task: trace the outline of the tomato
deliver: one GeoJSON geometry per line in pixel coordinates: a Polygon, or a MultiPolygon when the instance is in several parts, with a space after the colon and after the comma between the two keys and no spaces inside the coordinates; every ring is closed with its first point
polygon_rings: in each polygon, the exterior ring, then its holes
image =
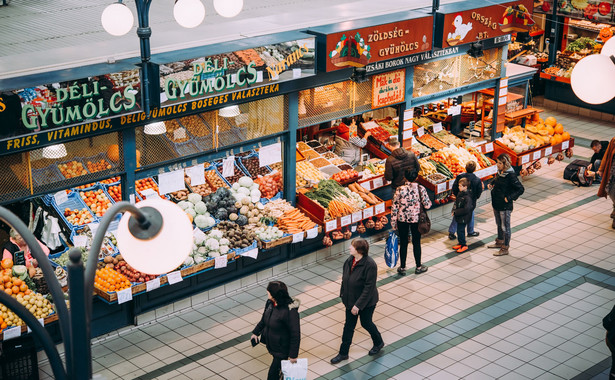
{"type": "Polygon", "coordinates": [[[598,7],[598,10],[600,14],[605,16],[609,14],[611,11],[611,4],[610,4],[606,2],[601,2],[598,7]]]}

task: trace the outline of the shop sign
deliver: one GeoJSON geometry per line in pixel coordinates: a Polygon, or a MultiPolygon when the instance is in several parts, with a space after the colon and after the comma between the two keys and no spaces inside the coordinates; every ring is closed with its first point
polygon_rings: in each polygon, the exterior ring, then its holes
{"type": "Polygon", "coordinates": [[[588,21],[599,22],[613,23],[615,15],[613,9],[614,4],[613,0],[599,1],[575,0],[561,0],[557,2],[557,14],[562,16],[590,20],[588,21]]]}
{"type": "Polygon", "coordinates": [[[363,67],[371,63],[402,57],[431,50],[433,18],[429,16],[415,19],[335,33],[327,35],[326,42],[327,51],[326,68],[327,72],[350,67],[363,67]]]}
{"type": "Polygon", "coordinates": [[[470,43],[475,41],[499,36],[516,31],[528,31],[534,24],[530,12],[534,6],[530,0],[521,0],[512,2],[499,4],[486,7],[445,14],[440,12],[437,16],[436,27],[437,32],[435,42],[441,48],[470,43]]]}
{"type": "Polygon", "coordinates": [[[372,77],[372,108],[374,109],[402,102],[404,101],[405,89],[405,70],[403,69],[387,73],[376,75],[372,77]]]}
{"type": "Polygon", "coordinates": [[[211,97],[219,94],[238,90],[258,83],[265,85],[275,81],[281,81],[295,79],[302,76],[315,74],[314,55],[315,37],[249,49],[160,65],[160,77],[162,106],[182,101],[211,97]]]}

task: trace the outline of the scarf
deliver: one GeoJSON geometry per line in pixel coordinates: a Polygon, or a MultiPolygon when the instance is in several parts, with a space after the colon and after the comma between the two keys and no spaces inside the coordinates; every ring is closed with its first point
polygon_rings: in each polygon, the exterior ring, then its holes
{"type": "Polygon", "coordinates": [[[606,187],[609,180],[613,158],[615,154],[615,137],[610,141],[605,153],[599,169],[602,174],[602,180],[598,191],[597,196],[602,197],[607,197],[606,187]]]}

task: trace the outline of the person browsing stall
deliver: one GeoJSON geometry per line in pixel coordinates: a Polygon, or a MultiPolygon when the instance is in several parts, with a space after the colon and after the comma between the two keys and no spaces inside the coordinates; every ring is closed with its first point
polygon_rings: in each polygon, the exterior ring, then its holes
{"type": "MultiPolygon", "coordinates": [[[[458,195],[459,191],[458,183],[463,177],[469,180],[468,189],[474,203],[472,214],[470,220],[467,224],[467,237],[474,237],[479,236],[479,232],[475,231],[474,226],[474,211],[476,204],[482,193],[483,187],[481,180],[474,174],[476,167],[476,163],[473,161],[469,161],[466,165],[466,173],[459,174],[454,181],[452,188],[452,192],[455,197],[458,195]]],[[[457,232],[458,228],[456,218],[453,217],[449,227],[449,239],[453,241],[456,237],[455,233],[457,232]]]]}
{"type": "Polygon", "coordinates": [[[391,155],[386,159],[384,177],[386,180],[391,182],[392,193],[395,194],[396,189],[406,183],[405,175],[406,171],[414,171],[418,172],[420,168],[418,161],[414,153],[410,152],[405,149],[401,148],[400,143],[397,137],[391,137],[388,142],[392,150],[391,155]]]}
{"type": "Polygon", "coordinates": [[[452,247],[458,253],[462,253],[468,250],[465,233],[466,225],[468,225],[472,217],[475,205],[475,202],[472,197],[471,192],[469,189],[470,181],[466,178],[461,178],[458,182],[458,191],[453,208],[452,215],[457,225],[458,244],[452,247]]]}

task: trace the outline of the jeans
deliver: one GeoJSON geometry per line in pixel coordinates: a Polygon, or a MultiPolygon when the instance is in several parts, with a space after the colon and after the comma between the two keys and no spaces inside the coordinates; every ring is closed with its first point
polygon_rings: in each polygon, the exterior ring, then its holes
{"type": "Polygon", "coordinates": [[[281,361],[284,360],[288,360],[279,357],[273,356],[272,364],[271,365],[269,369],[268,374],[267,380],[279,380],[282,378],[281,369],[281,361]]]}
{"type": "Polygon", "coordinates": [[[399,240],[400,268],[406,268],[406,260],[407,256],[409,239],[408,235],[408,231],[411,230],[412,239],[413,251],[415,262],[417,268],[421,266],[421,241],[420,243],[421,235],[418,229],[418,223],[409,223],[398,221],[397,226],[399,240]]]}
{"type": "Polygon", "coordinates": [[[511,216],[512,210],[498,211],[494,209],[494,214],[497,227],[498,236],[497,239],[503,241],[503,246],[509,246],[510,241],[511,237],[511,225],[510,227],[511,220],[511,216]]]}
{"type": "Polygon", "coordinates": [[[372,306],[359,311],[358,315],[354,315],[351,313],[351,309],[346,309],[346,318],[343,331],[342,342],[339,353],[344,356],[348,355],[358,318],[360,317],[361,325],[370,335],[374,346],[382,344],[383,341],[380,333],[372,320],[373,314],[375,310],[375,306],[372,306]]]}
{"type": "MultiPolygon", "coordinates": [[[[454,217],[453,217],[449,227],[449,234],[455,234],[458,228],[457,222],[455,221],[454,217]]],[[[473,210],[470,222],[467,225],[468,230],[467,233],[470,234],[474,233],[474,222],[475,224],[474,216],[474,212],[473,210]]]]}
{"type": "MultiPolygon", "coordinates": [[[[465,231],[466,227],[466,223],[457,223],[457,231],[458,243],[463,246],[467,246],[465,231]]],[[[467,226],[468,226],[469,229],[469,223],[467,226]]]]}

